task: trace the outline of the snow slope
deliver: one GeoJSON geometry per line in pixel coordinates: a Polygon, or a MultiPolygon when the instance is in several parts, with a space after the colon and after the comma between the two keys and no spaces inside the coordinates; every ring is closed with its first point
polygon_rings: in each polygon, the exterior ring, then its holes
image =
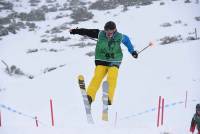
{"type": "MultiPolygon", "coordinates": [[[[65,19],[53,20],[53,13],[48,13],[49,19],[44,22],[36,23],[41,27],[37,31],[31,32],[26,30],[22,30],[15,35],[9,35],[0,40],[0,59],[6,61],[8,65],[15,65],[25,72],[34,75],[34,79],[26,79],[28,77],[10,76],[5,73],[5,66],[0,62],[0,108],[2,120],[2,126],[0,129],[0,134],[38,134],[42,133],[55,134],[67,133],[78,134],[92,134],[94,133],[99,134],[103,133],[114,134],[130,134],[134,133],[139,134],[144,134],[148,133],[157,134],[190,134],[189,130],[190,122],[195,111],[196,104],[200,102],[200,61],[200,44],[200,40],[189,41],[185,40],[189,32],[193,32],[195,27],[199,31],[200,22],[194,20],[195,17],[200,16],[200,4],[191,3],[186,5],[182,0],[172,1],[166,1],[164,6],[159,6],[160,0],[151,5],[138,8],[134,7],[129,7],[127,12],[122,12],[122,7],[108,11],[91,11],[95,14],[93,19],[76,25],[68,25],[73,28],[75,27],[96,28],[102,29],[106,21],[111,20],[115,21],[120,32],[130,36],[136,50],[140,50],[148,44],[148,42],[153,41],[155,45],[141,53],[138,59],[135,59],[131,56],[123,45],[124,59],[119,71],[118,83],[114,100],[114,104],[109,109],[109,122],[105,122],[101,121],[102,102],[101,99],[102,90],[97,93],[96,101],[92,105],[92,111],[95,122],[94,126],[87,124],[81,96],[77,82],[77,75],[84,74],[87,84],[92,77],[94,68],[94,57],[89,57],[84,54],[93,50],[95,46],[81,48],[68,46],[82,41],[78,35],[69,35],[68,30],[60,35],[69,36],[73,39],[66,42],[56,43],[48,43],[44,44],[40,42],[41,36],[50,27],[59,26],[70,19],[65,19]],[[164,126],[157,128],[156,125],[158,96],[162,96],[165,100],[164,126]],[[182,34],[183,40],[167,45],[159,45],[159,39],[165,36],[172,36],[180,34],[182,34]],[[62,50],[56,53],[45,51],[27,54],[27,49],[37,48],[43,50],[52,48],[62,50]],[[55,123],[55,127],[51,127],[51,123],[49,103],[50,98],[53,100],[55,123]],[[65,65],[64,67],[60,67],[53,71],[43,74],[44,68],[57,67],[60,65],[65,65]],[[168,22],[173,26],[164,28],[159,25],[168,22]],[[185,108],[184,100],[185,102],[186,90],[188,93],[188,99],[187,108],[185,108]],[[39,120],[39,127],[35,128],[35,115],[39,120]],[[182,20],[181,24],[174,24],[178,20],[182,20]],[[99,21],[94,24],[93,21],[99,21]]],[[[95,42],[88,39],[83,42],[95,42]]]]}

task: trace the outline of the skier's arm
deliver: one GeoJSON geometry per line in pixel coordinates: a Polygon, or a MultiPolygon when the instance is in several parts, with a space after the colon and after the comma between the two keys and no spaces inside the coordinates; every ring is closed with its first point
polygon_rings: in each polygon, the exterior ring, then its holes
{"type": "Polygon", "coordinates": [[[82,28],[78,29],[79,28],[75,29],[71,29],[70,31],[70,34],[76,34],[83,35],[93,38],[98,38],[98,35],[100,31],[99,29],[88,29],[82,28]]]}
{"type": "Polygon", "coordinates": [[[192,119],[190,128],[190,132],[194,133],[196,125],[196,121],[194,120],[194,116],[192,119]]]}
{"type": "Polygon", "coordinates": [[[122,43],[127,47],[129,52],[132,53],[134,50],[134,48],[128,36],[127,35],[123,35],[122,39],[122,43]]]}
{"type": "Polygon", "coordinates": [[[127,47],[129,52],[131,53],[134,58],[137,58],[138,56],[137,52],[134,50],[134,47],[131,42],[128,36],[127,35],[123,35],[122,39],[122,43],[127,47]]]}

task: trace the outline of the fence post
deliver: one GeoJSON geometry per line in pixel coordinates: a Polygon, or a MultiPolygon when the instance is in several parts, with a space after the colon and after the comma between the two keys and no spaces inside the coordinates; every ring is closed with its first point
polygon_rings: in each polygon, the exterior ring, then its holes
{"type": "Polygon", "coordinates": [[[197,33],[197,29],[195,27],[195,33],[196,41],[198,38],[197,33]]]}
{"type": "Polygon", "coordinates": [[[36,127],[38,127],[38,120],[36,115],[35,118],[36,127]]]}
{"type": "Polygon", "coordinates": [[[115,117],[115,121],[114,125],[116,128],[117,124],[117,120],[118,116],[116,111],[115,117]]]}
{"type": "Polygon", "coordinates": [[[157,127],[159,127],[160,117],[160,108],[161,100],[161,96],[159,96],[158,109],[157,122],[157,127]]]}
{"type": "Polygon", "coordinates": [[[162,110],[161,121],[161,125],[163,125],[164,113],[164,98],[162,98],[162,110]]]}
{"type": "Polygon", "coordinates": [[[53,107],[53,103],[51,98],[50,100],[50,104],[51,116],[52,127],[54,127],[54,120],[53,107]]]}
{"type": "Polygon", "coordinates": [[[187,101],[188,95],[188,91],[186,90],[185,103],[185,108],[187,108],[187,101]]]}
{"type": "Polygon", "coordinates": [[[0,113],[0,127],[2,127],[2,121],[1,110],[0,113]]]}

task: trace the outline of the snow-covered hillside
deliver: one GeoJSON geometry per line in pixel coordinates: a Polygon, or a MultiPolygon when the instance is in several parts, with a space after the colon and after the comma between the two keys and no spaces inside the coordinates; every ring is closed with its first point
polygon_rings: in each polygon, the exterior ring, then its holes
{"type": "MultiPolygon", "coordinates": [[[[0,5],[0,18],[3,18],[14,11],[18,12],[15,19],[16,23],[26,25],[20,25],[18,30],[14,29],[8,32],[8,35],[0,36],[0,122],[0,134],[61,134],[65,133],[80,134],[100,134],[104,133],[111,134],[144,134],[148,133],[155,134],[190,134],[189,129],[191,120],[194,113],[196,104],[200,102],[200,39],[200,4],[195,0],[190,0],[192,3],[186,3],[182,0],[170,0],[154,1],[148,5],[140,5],[128,6],[120,5],[115,8],[107,10],[102,10],[88,9],[87,12],[88,17],[86,21],[80,20],[75,20],[71,17],[74,11],[71,9],[80,7],[80,2],[84,2],[84,7],[87,8],[98,0],[81,0],[71,8],[70,1],[56,0],[49,0],[32,3],[36,6],[30,6],[29,2],[25,0],[9,0],[13,5],[12,10],[3,10],[0,5]],[[96,42],[88,38],[84,38],[78,35],[69,35],[69,28],[94,28],[103,29],[104,24],[111,19],[116,22],[118,31],[127,35],[130,37],[135,49],[139,51],[151,41],[155,44],[138,55],[138,59],[134,59],[129,53],[127,49],[122,45],[124,55],[123,62],[120,68],[118,82],[113,105],[109,107],[109,122],[101,121],[102,103],[101,97],[102,93],[100,88],[95,101],[92,105],[92,113],[94,118],[95,124],[87,124],[85,111],[77,81],[78,74],[85,76],[87,86],[92,77],[94,69],[94,51],[96,42]],[[18,15],[23,12],[30,13],[31,10],[39,8],[45,5],[48,7],[44,21],[41,14],[41,21],[28,21],[25,19],[30,19],[28,14],[22,21],[23,15],[18,15]],[[165,99],[164,123],[161,127],[156,127],[158,99],[160,95],[165,99]],[[48,102],[52,99],[53,103],[55,122],[55,127],[51,126],[50,104],[48,102]],[[36,127],[35,116],[37,116],[39,127],[36,127]],[[185,109],[186,92],[187,94],[187,105],[185,109]],[[59,10],[52,8],[56,5],[59,10]],[[196,28],[197,38],[195,33],[196,28]]],[[[10,27],[0,19],[0,23],[4,29],[10,27]]]]}

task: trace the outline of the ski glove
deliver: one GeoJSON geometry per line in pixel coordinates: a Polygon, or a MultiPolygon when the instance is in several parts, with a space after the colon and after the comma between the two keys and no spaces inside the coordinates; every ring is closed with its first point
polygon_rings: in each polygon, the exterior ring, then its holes
{"type": "Polygon", "coordinates": [[[134,58],[138,58],[138,54],[135,50],[134,52],[133,50],[132,55],[134,58]]]}
{"type": "Polygon", "coordinates": [[[193,118],[191,124],[190,128],[190,132],[194,133],[196,125],[195,120],[193,118]]]}
{"type": "Polygon", "coordinates": [[[70,32],[70,34],[76,34],[77,33],[76,30],[78,29],[71,29],[70,32]]]}

